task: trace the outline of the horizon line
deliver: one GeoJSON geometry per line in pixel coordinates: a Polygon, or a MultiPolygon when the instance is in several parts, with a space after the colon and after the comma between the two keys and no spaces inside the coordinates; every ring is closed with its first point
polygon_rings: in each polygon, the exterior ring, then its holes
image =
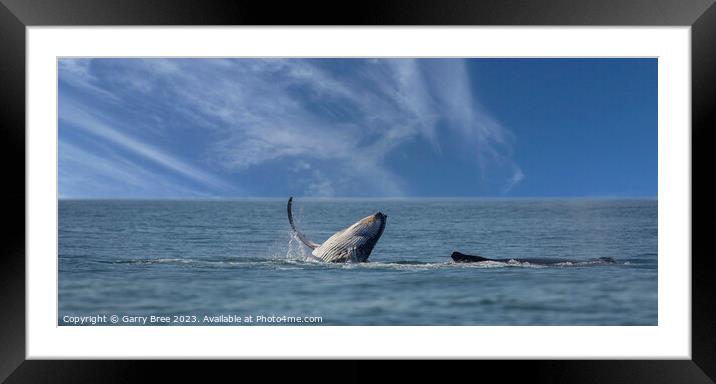
{"type": "Polygon", "coordinates": [[[430,199],[441,200],[478,199],[507,200],[566,199],[611,199],[615,200],[620,199],[626,200],[633,199],[658,199],[658,195],[634,195],[630,196],[610,195],[593,195],[533,196],[402,196],[398,197],[394,196],[334,196],[330,197],[310,196],[287,196],[286,197],[266,196],[218,197],[58,197],[57,201],[68,200],[102,200],[155,201],[163,200],[172,201],[179,201],[183,200],[194,201],[220,201],[243,200],[285,200],[291,197],[309,200],[426,200],[430,199]]]}

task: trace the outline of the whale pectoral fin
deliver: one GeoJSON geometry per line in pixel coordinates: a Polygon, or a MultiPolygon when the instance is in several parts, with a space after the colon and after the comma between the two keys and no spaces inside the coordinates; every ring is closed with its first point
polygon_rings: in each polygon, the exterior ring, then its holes
{"type": "Polygon", "coordinates": [[[370,253],[367,253],[361,249],[357,248],[356,247],[353,251],[351,260],[355,262],[359,262],[363,263],[368,261],[368,256],[369,258],[370,253]]]}
{"type": "Polygon", "coordinates": [[[350,248],[348,252],[350,262],[360,262],[360,256],[358,253],[358,252],[357,248],[350,248]]]}
{"type": "Polygon", "coordinates": [[[292,197],[290,197],[288,201],[287,208],[288,218],[289,222],[294,234],[298,237],[298,239],[302,242],[307,246],[315,250],[316,248],[320,247],[320,244],[315,243],[309,240],[299,231],[297,229],[294,224],[292,213],[292,197]]]}

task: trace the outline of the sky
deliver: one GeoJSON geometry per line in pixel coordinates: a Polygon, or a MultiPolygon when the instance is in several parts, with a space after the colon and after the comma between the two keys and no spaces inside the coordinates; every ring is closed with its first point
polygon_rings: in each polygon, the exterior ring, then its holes
{"type": "Polygon", "coordinates": [[[58,61],[59,198],[222,198],[303,196],[310,197],[657,197],[657,59],[524,59],[434,59],[221,59],[140,59],[132,58],[88,59],[63,58],[58,61]]]}

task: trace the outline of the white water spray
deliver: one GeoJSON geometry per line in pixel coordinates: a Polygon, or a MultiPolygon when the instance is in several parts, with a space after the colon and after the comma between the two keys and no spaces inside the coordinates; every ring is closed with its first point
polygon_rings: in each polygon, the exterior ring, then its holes
{"type": "Polygon", "coordinates": [[[305,248],[295,232],[291,231],[289,233],[289,239],[285,259],[290,260],[306,261],[309,259],[309,255],[306,251],[305,248]]]}

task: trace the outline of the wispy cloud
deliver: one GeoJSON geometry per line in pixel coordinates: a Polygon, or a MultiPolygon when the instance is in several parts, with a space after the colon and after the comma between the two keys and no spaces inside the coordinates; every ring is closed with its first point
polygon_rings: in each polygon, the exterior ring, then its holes
{"type": "Polygon", "coordinates": [[[92,59],[59,59],[58,66],[59,81],[86,92],[90,94],[104,98],[118,103],[119,99],[113,93],[97,84],[98,80],[95,76],[91,74],[90,67],[92,59]]]}
{"type": "Polygon", "coordinates": [[[224,191],[231,191],[236,189],[222,180],[187,163],[153,146],[133,138],[120,131],[122,128],[115,128],[84,110],[71,99],[64,98],[59,109],[59,120],[116,144],[121,147],[183,176],[224,191]]]}
{"type": "Polygon", "coordinates": [[[525,178],[525,176],[521,169],[517,167],[516,166],[513,170],[512,175],[507,181],[506,185],[503,188],[503,193],[505,193],[509,192],[518,184],[525,178]]]}
{"type": "Polygon", "coordinates": [[[106,198],[119,197],[199,197],[211,197],[210,193],[198,190],[152,172],[98,143],[94,143],[95,152],[59,139],[59,193],[61,198],[102,197],[106,198]]]}
{"type": "Polygon", "coordinates": [[[437,59],[426,62],[426,78],[431,92],[443,113],[442,118],[448,122],[447,127],[458,132],[469,152],[473,154],[481,170],[481,175],[485,178],[492,168],[505,178],[503,191],[508,192],[525,178],[523,172],[518,164],[512,158],[514,135],[491,116],[473,95],[472,89],[465,62],[460,60],[437,59]]]}
{"type": "MultiPolygon", "coordinates": [[[[61,64],[61,78],[99,96],[114,100],[119,97],[139,97],[168,106],[208,138],[200,148],[204,162],[236,174],[286,161],[293,163],[292,174],[306,182],[300,183],[306,195],[373,195],[396,196],[410,194],[405,182],[386,159],[398,147],[417,140],[426,140],[436,153],[443,150],[440,129],[450,130],[459,136],[484,176],[492,169],[501,169],[507,191],[520,182],[525,175],[512,159],[510,133],[485,111],[473,95],[464,61],[452,59],[440,60],[350,60],[339,66],[329,60],[269,59],[155,59],[139,60],[133,59],[108,62],[113,92],[103,89],[86,62],[61,64]]],[[[223,188],[227,187],[222,181],[179,159],[125,134],[123,129],[104,122],[76,105],[60,109],[61,118],[87,131],[100,136],[176,172],[201,182],[223,188]]]]}

